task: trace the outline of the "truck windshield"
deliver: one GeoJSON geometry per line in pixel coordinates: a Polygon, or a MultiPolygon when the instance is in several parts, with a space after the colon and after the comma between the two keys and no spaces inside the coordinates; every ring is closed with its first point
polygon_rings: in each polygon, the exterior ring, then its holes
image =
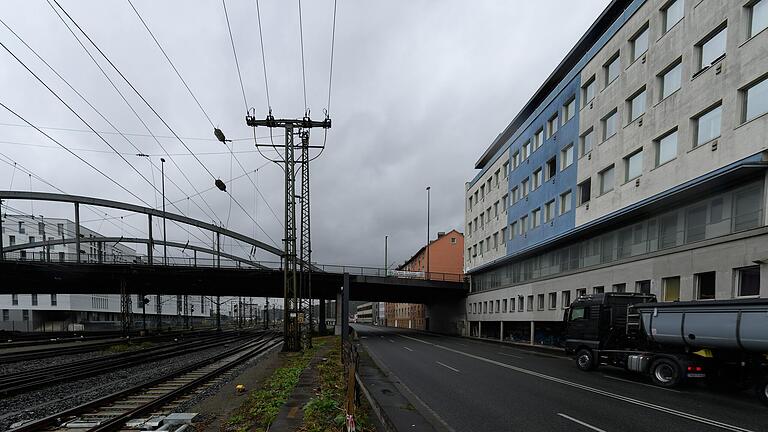
{"type": "Polygon", "coordinates": [[[580,319],[584,319],[586,307],[575,307],[571,309],[570,314],[570,321],[572,321],[580,319]]]}

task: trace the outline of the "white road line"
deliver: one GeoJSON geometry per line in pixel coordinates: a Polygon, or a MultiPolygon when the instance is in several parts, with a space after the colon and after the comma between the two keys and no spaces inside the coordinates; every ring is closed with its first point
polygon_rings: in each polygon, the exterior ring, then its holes
{"type": "Polygon", "coordinates": [[[603,374],[604,377],[615,380],[640,385],[653,388],[655,389],[678,393],[683,393],[680,391],[676,390],[657,386],[649,384],[634,381],[620,378],[605,374],[603,374]]]}
{"type": "Polygon", "coordinates": [[[387,340],[391,343],[394,343],[394,340],[390,339],[387,340]]]}
{"type": "Polygon", "coordinates": [[[659,405],[628,397],[618,394],[566,380],[527,369],[514,366],[483,357],[461,351],[408,336],[400,335],[401,337],[462,355],[471,358],[492,364],[521,373],[593,393],[643,407],[672,415],[689,420],[731,431],[738,432],[754,432],[754,431],[733,425],[702,417],[659,405]]]}
{"type": "Polygon", "coordinates": [[[587,423],[574,418],[562,413],[558,413],[558,415],[564,418],[581,425],[594,431],[599,432],[606,432],[605,430],[598,428],[587,423]]]}
{"type": "Polygon", "coordinates": [[[414,350],[406,346],[403,347],[403,348],[411,352],[415,351],[414,350]]]}
{"type": "Polygon", "coordinates": [[[458,369],[454,368],[443,363],[438,361],[436,361],[436,363],[446,368],[458,373],[460,372],[458,369]]]}
{"type": "Polygon", "coordinates": [[[524,357],[500,352],[497,352],[497,354],[506,356],[519,359],[521,359],[524,357]]]}

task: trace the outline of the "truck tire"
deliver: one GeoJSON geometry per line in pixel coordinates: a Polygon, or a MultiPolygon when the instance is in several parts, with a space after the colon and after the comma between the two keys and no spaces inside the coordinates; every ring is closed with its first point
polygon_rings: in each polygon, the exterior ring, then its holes
{"type": "Polygon", "coordinates": [[[597,362],[593,351],[587,348],[583,348],[578,350],[575,357],[576,366],[583,371],[591,371],[597,369],[597,362]]]}
{"type": "Polygon", "coordinates": [[[768,375],[759,380],[756,389],[757,394],[758,398],[763,404],[768,405],[768,375]]]}
{"type": "Polygon", "coordinates": [[[664,358],[659,358],[653,362],[650,368],[650,375],[653,383],[658,386],[668,388],[674,387],[680,384],[683,379],[683,373],[678,363],[672,359],[664,358]]]}

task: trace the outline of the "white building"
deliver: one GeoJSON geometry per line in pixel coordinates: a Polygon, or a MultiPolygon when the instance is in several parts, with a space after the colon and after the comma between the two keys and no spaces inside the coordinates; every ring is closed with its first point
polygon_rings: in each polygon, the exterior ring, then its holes
{"type": "MultiPolygon", "coordinates": [[[[120,328],[121,303],[119,295],[89,294],[0,294],[0,329],[29,331],[52,330],[65,330],[69,328],[120,328]]],[[[8,214],[4,214],[0,220],[2,240],[5,247],[38,242],[74,238],[75,229],[74,222],[69,220],[8,214]]],[[[185,315],[197,320],[215,314],[215,305],[211,299],[203,296],[187,296],[185,305],[184,296],[163,295],[159,298],[155,295],[147,295],[149,302],[145,307],[148,328],[156,324],[156,315],[161,313],[163,325],[182,325],[185,315]]],[[[141,261],[135,250],[120,243],[106,243],[87,241],[102,235],[81,225],[80,229],[82,240],[80,253],[82,262],[128,263],[141,261]]],[[[74,243],[63,245],[42,246],[14,252],[5,252],[5,259],[16,260],[35,260],[59,262],[75,262],[77,250],[74,243]]],[[[134,322],[140,325],[142,317],[141,297],[133,294],[131,299],[134,322]]],[[[227,313],[229,309],[222,308],[222,314],[227,313]]]]}

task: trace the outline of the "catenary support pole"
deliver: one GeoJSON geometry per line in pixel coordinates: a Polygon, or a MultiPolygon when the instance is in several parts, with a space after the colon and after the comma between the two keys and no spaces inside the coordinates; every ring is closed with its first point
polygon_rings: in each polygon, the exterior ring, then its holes
{"type": "Polygon", "coordinates": [[[75,210],[75,226],[76,248],[76,261],[78,264],[81,262],[80,249],[81,251],[80,234],[80,220],[79,203],[76,202],[74,205],[75,210]]]}

